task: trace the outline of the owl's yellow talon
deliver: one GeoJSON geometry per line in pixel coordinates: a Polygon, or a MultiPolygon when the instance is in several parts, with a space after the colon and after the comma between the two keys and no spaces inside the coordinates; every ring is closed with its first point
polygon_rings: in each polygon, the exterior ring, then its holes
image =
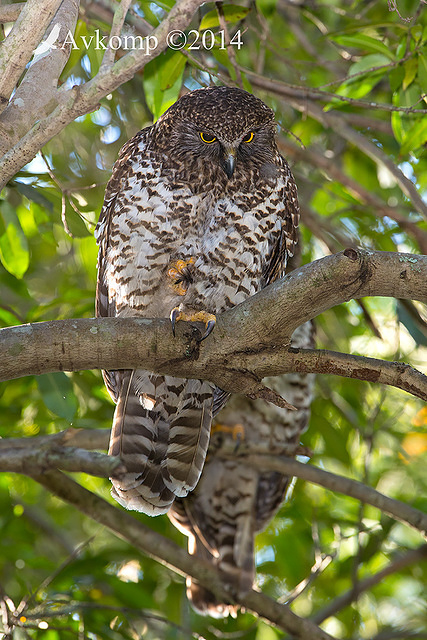
{"type": "Polygon", "coordinates": [[[216,316],[205,311],[189,312],[181,311],[179,307],[174,307],[171,312],[170,317],[172,327],[173,335],[175,335],[176,322],[180,320],[191,322],[205,322],[205,331],[199,341],[201,341],[208,337],[214,328],[216,323],[216,316]]]}
{"type": "Polygon", "coordinates": [[[244,440],[245,432],[244,426],[239,423],[231,426],[218,423],[212,425],[211,434],[218,432],[223,432],[232,435],[233,440],[240,441],[244,440]]]}

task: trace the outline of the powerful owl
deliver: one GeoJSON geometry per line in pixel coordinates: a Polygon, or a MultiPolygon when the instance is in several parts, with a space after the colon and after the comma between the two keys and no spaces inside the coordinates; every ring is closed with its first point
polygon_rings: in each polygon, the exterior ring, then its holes
{"type": "MultiPolygon", "coordinates": [[[[96,312],[98,316],[170,318],[173,330],[177,321],[204,322],[203,340],[213,329],[216,315],[242,302],[281,275],[296,242],[299,213],[296,187],[287,163],[277,150],[274,114],[260,99],[238,88],[212,87],[187,93],[168,109],[156,123],[140,131],[122,149],[107,186],[104,204],[96,231],[99,250],[96,312]]],[[[141,369],[103,372],[106,385],[116,404],[109,453],[121,457],[128,472],[121,480],[113,480],[113,495],[123,506],[153,515],[166,513],[176,497],[186,496],[197,484],[205,461],[213,413],[221,408],[228,395],[205,381],[158,375],[141,369]]]]}

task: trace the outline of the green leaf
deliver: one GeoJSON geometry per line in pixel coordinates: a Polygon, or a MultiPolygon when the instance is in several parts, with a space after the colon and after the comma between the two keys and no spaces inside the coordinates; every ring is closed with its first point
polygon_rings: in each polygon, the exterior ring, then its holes
{"type": "Polygon", "coordinates": [[[258,11],[259,11],[266,17],[270,17],[274,12],[275,14],[277,4],[277,0],[256,0],[256,4],[258,11]]]}
{"type": "Polygon", "coordinates": [[[31,201],[36,203],[52,212],[53,210],[53,204],[37,189],[30,185],[18,181],[17,180],[15,184],[18,191],[28,199],[31,201]]]}
{"type": "Polygon", "coordinates": [[[55,372],[41,375],[37,377],[38,388],[46,406],[52,413],[71,422],[76,415],[77,407],[77,402],[71,381],[64,372],[55,372]]]}
{"type": "Polygon", "coordinates": [[[400,65],[390,70],[389,77],[390,87],[392,92],[396,92],[401,86],[405,75],[405,71],[402,65],[400,65]]]}
{"type": "Polygon", "coordinates": [[[419,84],[423,89],[424,94],[427,94],[427,55],[418,54],[418,78],[419,84]]]}
{"type": "Polygon", "coordinates": [[[22,278],[29,266],[29,252],[27,240],[24,234],[18,218],[12,204],[2,200],[0,203],[0,259],[6,270],[17,278],[22,278]]]}
{"type": "Polygon", "coordinates": [[[418,345],[427,346],[427,338],[418,327],[413,318],[410,314],[405,306],[398,300],[397,303],[397,313],[399,321],[405,326],[409,333],[417,344],[418,345]]]}
{"type": "Polygon", "coordinates": [[[186,63],[186,59],[184,55],[178,51],[173,53],[168,60],[166,64],[162,67],[160,75],[160,89],[164,92],[172,87],[181,77],[186,63]]]}
{"type": "Polygon", "coordinates": [[[332,37],[339,44],[346,47],[351,47],[360,48],[364,50],[385,55],[390,60],[395,60],[395,56],[385,44],[374,38],[363,34],[359,34],[355,35],[345,35],[332,37]]]}
{"type": "MultiPolygon", "coordinates": [[[[224,17],[226,21],[231,23],[241,21],[250,11],[250,9],[246,7],[237,5],[223,5],[223,11],[224,17]]],[[[219,26],[219,18],[216,8],[206,14],[201,21],[199,29],[201,30],[214,28],[219,26]]]]}
{"type": "Polygon", "coordinates": [[[403,90],[406,90],[414,80],[417,74],[418,66],[418,59],[415,57],[410,59],[404,64],[405,74],[402,85],[403,90]]]}
{"type": "Polygon", "coordinates": [[[154,120],[156,120],[178,99],[182,83],[183,74],[185,66],[182,62],[183,57],[182,54],[169,50],[148,63],[144,69],[143,86],[147,104],[153,115],[154,120]],[[168,84],[173,80],[173,82],[169,87],[168,84]]]}
{"type": "MultiPolygon", "coordinates": [[[[396,140],[402,145],[405,139],[405,138],[411,130],[413,128],[415,116],[409,116],[401,112],[393,112],[391,118],[391,123],[396,140]]],[[[393,105],[401,107],[411,107],[419,101],[420,93],[420,88],[417,83],[413,82],[406,91],[402,89],[394,94],[393,99],[393,105]]]]}
{"type": "Polygon", "coordinates": [[[368,94],[372,89],[382,78],[388,71],[387,67],[373,71],[373,68],[389,64],[389,59],[382,54],[371,54],[364,57],[349,68],[349,78],[338,88],[336,94],[357,99],[361,98],[368,94]],[[350,77],[355,74],[361,74],[361,72],[367,72],[362,75],[358,75],[354,78],[350,77]]]}
{"type": "Polygon", "coordinates": [[[425,115],[421,121],[416,122],[403,138],[400,152],[401,155],[405,155],[412,151],[416,150],[427,142],[427,118],[425,115]]]}

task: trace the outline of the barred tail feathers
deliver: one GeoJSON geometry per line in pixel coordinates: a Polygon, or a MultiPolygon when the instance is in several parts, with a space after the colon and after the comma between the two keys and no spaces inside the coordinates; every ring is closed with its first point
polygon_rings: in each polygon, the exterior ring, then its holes
{"type": "Polygon", "coordinates": [[[193,490],[201,475],[206,456],[209,443],[212,418],[213,388],[209,383],[197,380],[187,380],[185,392],[181,394],[176,416],[170,423],[169,439],[166,457],[166,464],[168,475],[171,479],[170,483],[166,481],[167,486],[173,490],[177,496],[183,497],[193,490]]]}
{"type": "Polygon", "coordinates": [[[166,513],[177,495],[185,495],[194,488],[200,475],[209,441],[210,423],[209,398],[205,399],[201,406],[190,411],[190,406],[184,405],[191,418],[186,426],[187,415],[184,411],[184,427],[180,419],[179,398],[187,396],[186,390],[187,380],[152,375],[138,370],[123,372],[121,385],[114,417],[109,451],[110,455],[120,456],[127,469],[127,473],[119,479],[112,479],[114,497],[126,508],[144,512],[153,516],[166,513]],[[173,448],[173,423],[178,426],[174,433],[179,435],[182,441],[179,449],[173,448]],[[172,473],[168,470],[170,449],[172,454],[171,461],[172,473]],[[180,456],[180,450],[185,453],[184,460],[180,456]],[[177,468],[177,478],[172,474],[177,468]]]}

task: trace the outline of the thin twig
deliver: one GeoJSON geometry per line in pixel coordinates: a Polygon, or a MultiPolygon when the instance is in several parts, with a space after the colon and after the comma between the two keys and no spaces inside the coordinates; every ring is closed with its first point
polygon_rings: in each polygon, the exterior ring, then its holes
{"type": "Polygon", "coordinates": [[[235,72],[236,76],[236,81],[239,87],[243,89],[243,84],[242,75],[237,63],[236,55],[233,47],[230,43],[230,37],[226,20],[225,19],[223,7],[223,2],[221,1],[216,4],[220,29],[224,32],[226,43],[228,56],[231,64],[235,72]]]}
{"type": "Polygon", "coordinates": [[[121,0],[121,1],[114,14],[113,21],[108,41],[107,49],[105,51],[101,65],[101,70],[109,68],[113,66],[116,54],[116,50],[112,48],[111,44],[114,37],[120,37],[121,31],[126,18],[127,13],[132,2],[132,0],[121,0]]]}
{"type": "Polygon", "coordinates": [[[421,511],[402,502],[388,497],[358,481],[343,477],[328,471],[305,464],[291,458],[258,454],[245,456],[246,462],[264,470],[276,471],[287,476],[297,476],[309,482],[320,485],[330,490],[339,492],[376,507],[390,516],[412,527],[426,537],[427,533],[427,515],[421,511]]]}
{"type": "Polygon", "coordinates": [[[357,585],[333,600],[325,607],[312,616],[312,620],[318,624],[330,617],[335,615],[352,602],[364,592],[383,581],[386,577],[395,573],[413,564],[417,565],[421,562],[427,560],[427,544],[424,544],[399,556],[385,567],[376,573],[363,579],[358,581],[357,585]]]}

